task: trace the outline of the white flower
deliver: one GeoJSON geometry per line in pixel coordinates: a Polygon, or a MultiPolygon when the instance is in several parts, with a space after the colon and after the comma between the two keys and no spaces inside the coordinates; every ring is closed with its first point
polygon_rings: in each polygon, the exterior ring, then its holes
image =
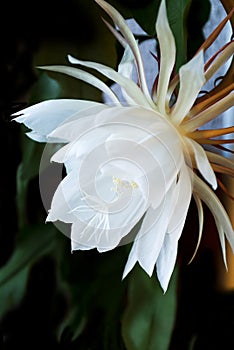
{"type": "MultiPolygon", "coordinates": [[[[141,227],[135,238],[124,272],[124,278],[137,262],[151,276],[155,266],[162,289],[166,291],[176,261],[178,241],[182,233],[192,195],[196,200],[200,222],[198,245],[201,237],[203,222],[202,201],[206,204],[212,212],[217,225],[225,261],[225,236],[234,251],[234,238],[233,229],[226,211],[213,191],[218,187],[215,171],[233,175],[234,166],[232,161],[217,153],[205,150],[202,145],[224,143],[228,141],[213,138],[222,135],[229,135],[234,132],[234,127],[216,130],[205,130],[200,128],[233,105],[232,86],[200,101],[198,95],[202,87],[220,66],[224,62],[233,54],[233,42],[226,46],[217,58],[204,68],[203,53],[202,49],[186,64],[181,67],[178,74],[171,79],[175,61],[176,49],[174,39],[167,18],[165,0],[161,2],[156,27],[160,50],[160,68],[157,85],[151,95],[148,89],[140,52],[137,42],[120,14],[110,5],[102,0],[95,1],[109,14],[119,31],[108,25],[113,33],[125,48],[125,53],[117,71],[101,64],[78,60],[69,56],[70,63],[94,69],[116,83],[121,87],[125,102],[121,102],[114,92],[104,83],[90,73],[71,66],[49,66],[42,69],[64,73],[90,83],[108,95],[113,103],[107,104],[81,100],[51,100],[34,105],[16,113],[16,121],[24,124],[32,130],[28,135],[36,141],[67,143],[52,157],[52,161],[66,164],[67,174],[58,187],[53,198],[47,221],[60,221],[72,224],[71,233],[72,250],[97,248],[101,252],[112,249],[120,244],[138,222],[142,219],[141,227]],[[137,84],[131,79],[132,67],[135,62],[138,74],[137,84]],[[176,89],[179,84],[178,95],[176,89]]],[[[208,42],[203,45],[204,49],[208,46],[208,42]]]]}

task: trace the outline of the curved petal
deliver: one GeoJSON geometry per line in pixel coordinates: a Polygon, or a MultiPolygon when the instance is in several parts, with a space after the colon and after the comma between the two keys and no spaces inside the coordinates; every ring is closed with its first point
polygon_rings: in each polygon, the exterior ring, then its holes
{"type": "MultiPolygon", "coordinates": [[[[126,77],[126,78],[131,79],[133,70],[134,58],[133,54],[129,46],[130,45],[127,45],[124,52],[123,56],[118,67],[118,73],[126,77]]],[[[133,105],[135,104],[134,102],[126,93],[124,89],[121,89],[122,91],[123,96],[129,105],[133,105]]]]}
{"type": "Polygon", "coordinates": [[[234,170],[234,161],[223,156],[212,152],[206,151],[206,155],[207,155],[209,161],[216,164],[221,165],[230,169],[234,170]]]}
{"type": "Polygon", "coordinates": [[[137,261],[138,261],[140,265],[146,272],[150,276],[151,276],[164,241],[165,234],[166,234],[171,214],[171,211],[174,206],[174,199],[176,196],[176,189],[173,185],[166,195],[161,204],[158,208],[154,209],[151,207],[147,210],[140,229],[136,237],[123,273],[123,279],[129,273],[137,261]]]}
{"type": "Polygon", "coordinates": [[[175,265],[177,253],[178,245],[178,241],[182,233],[191,199],[192,190],[190,174],[189,173],[186,164],[181,168],[181,172],[177,184],[177,190],[176,197],[173,201],[174,208],[175,208],[170,217],[170,220],[164,240],[156,265],[158,278],[161,285],[165,293],[166,292],[173,270],[175,265]]]}
{"type": "Polygon", "coordinates": [[[187,146],[191,148],[196,160],[197,167],[200,172],[207,182],[211,184],[214,190],[215,189],[217,188],[217,182],[215,174],[207,157],[205,150],[198,143],[191,139],[187,138],[186,139],[187,146]]]}
{"type": "Polygon", "coordinates": [[[157,91],[157,105],[161,113],[165,115],[167,106],[166,105],[166,99],[168,88],[169,83],[172,71],[175,63],[176,49],[174,37],[170,28],[167,16],[166,4],[165,0],[162,0],[159,10],[157,19],[156,24],[156,32],[158,37],[160,49],[160,68],[158,84],[157,91]]]}
{"type": "Polygon", "coordinates": [[[102,64],[96,63],[97,62],[83,61],[79,60],[69,55],[68,57],[70,62],[73,64],[79,64],[86,67],[94,69],[105,75],[108,78],[120,85],[125,91],[128,96],[137,104],[145,107],[149,107],[154,108],[154,105],[152,101],[150,102],[146,99],[145,95],[144,95],[139,87],[131,80],[120,74],[113,69],[109,67],[102,64]]]}
{"type": "Polygon", "coordinates": [[[208,107],[198,114],[193,118],[189,120],[184,122],[183,125],[184,132],[188,132],[189,133],[194,131],[200,127],[213,120],[219,115],[221,114],[233,106],[234,92],[232,91],[227,95],[220,100],[208,107]]]}
{"type": "Polygon", "coordinates": [[[164,240],[159,256],[157,260],[156,267],[158,279],[164,292],[164,294],[167,290],[171,276],[173,272],[175,266],[177,254],[178,246],[178,241],[181,235],[181,233],[183,229],[186,216],[185,216],[173,233],[169,234],[166,234],[164,240]]]}
{"type": "Polygon", "coordinates": [[[147,99],[148,103],[152,105],[152,100],[149,93],[146,81],[144,70],[144,68],[141,55],[138,45],[135,39],[133,34],[127,25],[124,19],[121,15],[116,9],[106,2],[102,0],[95,0],[106,12],[112,19],[113,21],[118,27],[121,33],[130,47],[135,57],[136,62],[137,66],[140,83],[143,92],[147,99]]]}
{"type": "Polygon", "coordinates": [[[79,137],[84,133],[88,132],[95,126],[95,122],[97,115],[101,113],[105,110],[111,110],[109,106],[100,103],[93,107],[91,107],[76,113],[71,117],[66,120],[66,123],[61,124],[48,135],[48,140],[58,138],[65,141],[65,142],[69,142],[73,141],[79,137]]]}
{"type": "MultiPolygon", "coordinates": [[[[91,107],[97,107],[101,105],[100,103],[89,101],[84,100],[66,99],[57,99],[53,100],[49,100],[41,102],[26,108],[12,115],[17,117],[12,119],[19,123],[22,123],[29,128],[34,131],[28,134],[28,136],[37,141],[42,142],[58,142],[58,138],[57,136],[53,139],[48,140],[48,135],[53,131],[60,125],[67,121],[71,117],[78,114],[79,112],[83,113],[83,112],[91,107]]],[[[64,142],[60,140],[59,141],[64,142]]]]}
{"type": "Polygon", "coordinates": [[[94,178],[92,172],[86,175],[89,177],[81,180],[80,173],[76,168],[68,174],[58,187],[53,198],[47,221],[61,221],[73,224],[71,235],[71,239],[78,244],[91,248],[95,247],[103,251],[112,249],[118,245],[121,239],[129,233],[145,212],[147,203],[143,197],[139,188],[135,189],[123,187],[119,193],[112,190],[113,184],[112,178],[100,175],[94,178]]]}
{"type": "MultiPolygon", "coordinates": [[[[214,217],[221,239],[221,244],[223,239],[223,233],[225,234],[234,253],[234,233],[233,228],[228,215],[222,204],[218,198],[212,190],[194,173],[194,191],[200,198],[208,207],[212,213],[214,217]]],[[[226,259],[224,255],[224,260],[226,259]]]]}
{"type": "Polygon", "coordinates": [[[45,66],[37,67],[37,68],[45,70],[57,72],[62,73],[83,81],[92,85],[104,93],[106,93],[115,105],[119,105],[120,103],[117,97],[111,89],[102,81],[96,77],[91,74],[87,72],[73,67],[57,65],[53,65],[49,66],[45,66]]]}
{"type": "Polygon", "coordinates": [[[179,93],[175,106],[171,113],[171,117],[173,122],[178,125],[182,122],[192,107],[202,87],[205,83],[204,68],[204,64],[203,51],[200,51],[196,56],[186,64],[181,67],[179,71],[180,82],[180,86],[179,93]]]}
{"type": "Polygon", "coordinates": [[[184,216],[186,217],[191,200],[192,190],[192,182],[193,180],[186,164],[184,163],[181,167],[180,172],[178,176],[177,187],[177,195],[174,199],[173,203],[174,205],[174,209],[170,218],[170,224],[169,222],[167,233],[170,234],[175,231],[177,226],[184,220],[184,216]]]}
{"type": "Polygon", "coordinates": [[[197,207],[199,222],[199,228],[198,239],[197,244],[191,259],[190,258],[189,265],[192,262],[197,252],[201,241],[203,228],[204,222],[204,214],[203,209],[202,202],[199,197],[196,193],[193,193],[193,196],[197,207]]]}

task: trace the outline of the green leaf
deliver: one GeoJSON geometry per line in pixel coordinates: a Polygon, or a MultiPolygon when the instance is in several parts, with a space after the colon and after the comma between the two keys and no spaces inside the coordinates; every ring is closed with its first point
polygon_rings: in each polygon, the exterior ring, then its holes
{"type": "Polygon", "coordinates": [[[33,88],[31,92],[30,99],[29,103],[32,104],[49,99],[54,99],[59,97],[61,93],[61,88],[59,83],[54,79],[53,79],[46,74],[48,73],[43,72],[39,74],[38,80],[36,83],[33,88]]]}
{"type": "Polygon", "coordinates": [[[53,249],[55,242],[55,233],[57,232],[53,226],[44,224],[44,226],[28,227],[21,231],[18,236],[19,240],[16,245],[14,253],[6,265],[0,269],[0,317],[3,317],[5,313],[18,305],[25,293],[28,275],[31,267],[36,260],[44,254],[48,253],[49,251],[53,249]]]}
{"type": "MultiPolygon", "coordinates": [[[[24,133],[28,131],[26,127],[22,127],[23,132],[21,140],[22,160],[18,168],[16,182],[17,180],[17,190],[16,203],[18,215],[18,219],[19,227],[21,228],[28,224],[27,211],[27,202],[28,188],[30,181],[38,175],[41,158],[42,154],[45,144],[41,144],[31,140],[24,133]]],[[[38,81],[33,87],[30,99],[29,105],[33,104],[45,99],[55,98],[59,96],[60,90],[59,84],[55,80],[48,77],[46,73],[42,73],[39,77],[38,81]]]]}
{"type": "Polygon", "coordinates": [[[186,17],[192,0],[167,0],[168,18],[170,26],[175,38],[177,52],[176,63],[176,67],[177,69],[187,61],[187,38],[186,17]]]}
{"type": "Polygon", "coordinates": [[[123,316],[122,325],[122,332],[127,350],[167,350],[169,345],[170,339],[174,324],[176,308],[176,297],[177,275],[177,271],[175,270],[170,283],[168,291],[164,295],[155,275],[151,278],[138,266],[136,266],[129,276],[128,304],[123,316]]]}

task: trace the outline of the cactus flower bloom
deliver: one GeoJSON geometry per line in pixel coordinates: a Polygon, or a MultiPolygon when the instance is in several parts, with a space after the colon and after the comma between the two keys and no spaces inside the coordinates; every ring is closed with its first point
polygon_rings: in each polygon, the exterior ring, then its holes
{"type": "Polygon", "coordinates": [[[95,0],[113,20],[117,28],[107,25],[124,47],[124,54],[117,71],[110,67],[95,62],[83,61],[68,55],[71,66],[46,66],[40,68],[66,74],[89,83],[109,96],[110,104],[84,100],[66,99],[51,100],[42,102],[15,113],[15,120],[31,129],[27,135],[36,141],[51,143],[65,143],[53,156],[51,160],[65,165],[67,174],[58,187],[53,197],[47,221],[71,223],[71,238],[72,250],[85,250],[95,248],[100,252],[108,251],[125,242],[132,229],[141,220],[140,229],[132,239],[133,243],[125,268],[123,276],[128,274],[137,262],[151,276],[155,268],[162,288],[166,292],[176,262],[178,242],[183,230],[192,196],[197,204],[199,222],[198,245],[201,238],[203,226],[203,202],[207,205],[214,217],[219,235],[225,263],[225,243],[226,237],[234,252],[234,232],[228,215],[215,193],[217,186],[221,184],[216,174],[221,173],[234,176],[234,162],[220,153],[218,147],[223,144],[233,142],[231,135],[234,131],[234,126],[218,129],[205,128],[207,124],[233,105],[233,84],[218,92],[199,100],[199,94],[205,84],[225,61],[234,54],[234,42],[230,43],[220,50],[218,55],[205,64],[203,55],[207,45],[207,41],[193,58],[180,68],[178,74],[174,74],[176,55],[175,41],[168,21],[165,0],[161,2],[156,23],[156,32],[160,51],[158,75],[151,93],[148,88],[142,59],[138,43],[123,18],[117,10],[103,0],[95,0]],[[89,72],[76,67],[76,65],[90,68],[97,71],[120,86],[124,101],[119,98],[114,91],[101,80],[89,72]],[[138,81],[132,79],[133,64],[137,67],[138,81]]]}

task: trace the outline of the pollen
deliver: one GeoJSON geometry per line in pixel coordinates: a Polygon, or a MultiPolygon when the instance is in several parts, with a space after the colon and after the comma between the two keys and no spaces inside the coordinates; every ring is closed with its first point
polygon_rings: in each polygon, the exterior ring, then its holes
{"type": "Polygon", "coordinates": [[[123,190],[128,189],[134,189],[138,188],[138,184],[135,181],[131,180],[132,181],[123,180],[115,176],[113,176],[112,179],[115,186],[110,189],[113,191],[119,193],[123,192],[123,190]]]}

